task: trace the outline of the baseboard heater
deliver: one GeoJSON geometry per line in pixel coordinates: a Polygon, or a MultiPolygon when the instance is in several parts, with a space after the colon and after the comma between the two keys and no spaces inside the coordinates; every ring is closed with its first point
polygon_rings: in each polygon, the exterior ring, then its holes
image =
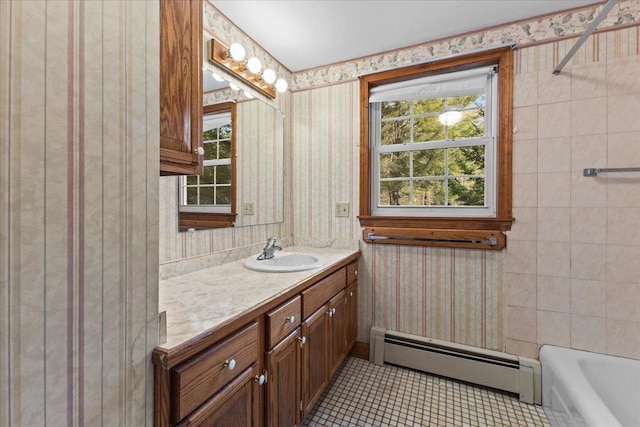
{"type": "Polygon", "coordinates": [[[541,368],[538,360],[480,348],[391,331],[372,326],[370,340],[370,361],[380,365],[387,363],[401,366],[492,388],[518,394],[522,402],[541,404],[541,368]]]}

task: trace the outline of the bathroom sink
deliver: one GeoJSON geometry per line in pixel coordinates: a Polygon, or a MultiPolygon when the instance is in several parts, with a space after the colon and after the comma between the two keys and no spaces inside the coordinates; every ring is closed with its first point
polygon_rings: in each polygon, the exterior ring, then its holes
{"type": "Polygon", "coordinates": [[[321,257],[317,255],[305,253],[285,252],[276,252],[273,258],[265,260],[257,260],[258,255],[253,255],[245,259],[244,264],[245,267],[252,270],[266,272],[291,272],[308,270],[319,267],[325,264],[325,260],[321,257]]]}

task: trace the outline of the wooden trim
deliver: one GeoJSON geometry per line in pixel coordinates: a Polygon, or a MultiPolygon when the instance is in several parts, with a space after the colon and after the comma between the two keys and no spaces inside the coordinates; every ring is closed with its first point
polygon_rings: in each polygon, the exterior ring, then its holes
{"type": "Polygon", "coordinates": [[[379,228],[365,228],[363,231],[363,239],[366,243],[423,246],[448,247],[474,249],[481,249],[500,250],[506,246],[506,236],[502,233],[498,231],[484,230],[435,229],[399,228],[390,228],[383,227],[379,228]],[[374,239],[370,238],[370,234],[382,237],[382,239],[374,239]],[[489,243],[489,240],[493,240],[495,244],[489,243]]]}
{"type": "Polygon", "coordinates": [[[180,231],[187,231],[192,228],[195,229],[205,229],[216,228],[233,227],[235,219],[237,215],[236,213],[219,213],[197,212],[180,212],[179,217],[179,227],[180,231]]]}
{"type": "Polygon", "coordinates": [[[369,360],[370,346],[368,342],[362,342],[356,341],[349,354],[350,356],[366,360],[369,360]]]}
{"type": "Polygon", "coordinates": [[[513,122],[513,54],[510,46],[496,49],[477,52],[465,55],[362,76],[360,83],[360,184],[359,218],[362,226],[434,229],[482,230],[509,231],[513,220],[512,213],[512,155],[513,136],[512,132],[513,122]],[[496,216],[492,218],[418,217],[373,216],[371,210],[371,171],[369,141],[369,90],[378,86],[433,74],[457,71],[489,65],[498,65],[500,69],[498,76],[499,116],[498,131],[496,179],[498,185],[496,195],[496,216]]]}
{"type": "Polygon", "coordinates": [[[407,228],[444,229],[483,230],[509,231],[513,218],[497,219],[499,218],[451,218],[429,217],[405,217],[373,216],[359,216],[360,224],[365,227],[384,227],[407,228]]]}
{"type": "Polygon", "coordinates": [[[229,111],[231,115],[231,200],[230,213],[202,212],[179,212],[179,227],[180,231],[186,231],[191,228],[196,229],[204,229],[233,227],[237,214],[236,205],[237,183],[236,163],[237,157],[236,130],[237,123],[236,116],[236,104],[233,102],[227,102],[218,104],[208,105],[203,107],[203,115],[219,112],[229,111]]]}

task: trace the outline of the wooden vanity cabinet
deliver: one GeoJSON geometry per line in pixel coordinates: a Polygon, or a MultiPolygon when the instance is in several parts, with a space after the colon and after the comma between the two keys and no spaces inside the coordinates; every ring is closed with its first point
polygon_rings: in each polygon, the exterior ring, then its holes
{"type": "Polygon", "coordinates": [[[348,317],[347,324],[347,346],[350,350],[355,345],[357,338],[358,314],[358,299],[357,276],[357,263],[353,263],[347,266],[347,275],[348,285],[346,291],[346,297],[348,317]]]}
{"type": "Polygon", "coordinates": [[[302,333],[306,338],[306,342],[302,349],[302,387],[303,417],[309,414],[327,386],[329,381],[328,375],[330,354],[329,325],[328,307],[325,305],[320,308],[314,313],[306,319],[302,325],[302,333]]]}
{"type": "Polygon", "coordinates": [[[332,298],[328,304],[329,310],[329,340],[330,344],[329,349],[329,366],[328,377],[331,379],[344,360],[349,350],[347,347],[347,327],[348,317],[346,299],[346,292],[343,290],[332,298]]]}
{"type": "Polygon", "coordinates": [[[355,339],[356,301],[355,262],[339,268],[317,281],[307,281],[275,301],[256,308],[232,322],[210,330],[199,340],[194,340],[181,348],[169,351],[160,349],[154,350],[155,388],[155,426],[242,426],[299,427],[313,408],[353,345],[355,339]]]}
{"type": "Polygon", "coordinates": [[[254,364],[232,381],[204,405],[199,409],[193,412],[177,425],[181,427],[185,426],[203,427],[217,426],[234,427],[255,427],[260,425],[260,385],[258,380],[259,374],[258,364],[254,364]]]}
{"type": "Polygon", "coordinates": [[[301,348],[303,344],[300,328],[298,328],[266,353],[267,379],[267,403],[266,408],[267,426],[288,427],[299,426],[303,420],[301,410],[301,348]]]}
{"type": "Polygon", "coordinates": [[[302,332],[307,340],[302,352],[302,379],[303,419],[307,416],[346,357],[355,342],[355,336],[357,329],[357,298],[355,278],[356,274],[356,263],[351,263],[341,271],[337,272],[303,292],[303,311],[306,316],[302,326],[302,332]],[[326,301],[310,315],[306,314],[322,300],[326,301]]]}
{"type": "Polygon", "coordinates": [[[155,426],[210,426],[214,425],[237,426],[259,426],[261,418],[261,402],[263,394],[260,385],[262,347],[260,343],[261,330],[259,321],[253,321],[228,335],[214,344],[192,354],[188,347],[189,356],[175,355],[177,361],[171,362],[172,356],[166,353],[154,352],[155,376],[155,426]]]}
{"type": "Polygon", "coordinates": [[[199,175],[202,171],[202,157],[197,150],[202,147],[203,94],[202,78],[203,32],[203,0],[160,0],[159,16],[160,20],[160,65],[159,69],[160,89],[160,175],[199,175]]]}

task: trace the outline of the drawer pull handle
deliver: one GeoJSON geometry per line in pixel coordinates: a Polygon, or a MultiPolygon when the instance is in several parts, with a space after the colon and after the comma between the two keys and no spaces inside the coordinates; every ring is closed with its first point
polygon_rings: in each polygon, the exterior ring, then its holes
{"type": "Polygon", "coordinates": [[[292,323],[294,323],[296,319],[294,315],[293,315],[286,317],[286,322],[294,324],[292,323]]]}
{"type": "Polygon", "coordinates": [[[230,371],[232,371],[235,369],[236,363],[235,359],[231,359],[229,360],[225,360],[224,365],[222,365],[230,371]]]}
{"type": "Polygon", "coordinates": [[[332,315],[335,315],[336,313],[336,308],[332,308],[332,315]]]}
{"type": "Polygon", "coordinates": [[[300,347],[303,347],[306,342],[306,337],[304,336],[297,338],[298,339],[300,343],[300,347]]]}
{"type": "Polygon", "coordinates": [[[332,317],[333,313],[332,315],[332,309],[329,309],[327,312],[328,316],[331,317],[332,317]]]}
{"type": "Polygon", "coordinates": [[[202,147],[198,147],[194,149],[194,153],[200,156],[204,155],[204,148],[202,147]]]}
{"type": "Polygon", "coordinates": [[[263,385],[265,382],[266,381],[265,376],[264,374],[260,374],[262,375],[257,375],[254,377],[254,381],[258,382],[259,385],[263,385]]]}
{"type": "Polygon", "coordinates": [[[351,290],[349,293],[350,298],[351,297],[353,297],[353,293],[351,290]]]}

